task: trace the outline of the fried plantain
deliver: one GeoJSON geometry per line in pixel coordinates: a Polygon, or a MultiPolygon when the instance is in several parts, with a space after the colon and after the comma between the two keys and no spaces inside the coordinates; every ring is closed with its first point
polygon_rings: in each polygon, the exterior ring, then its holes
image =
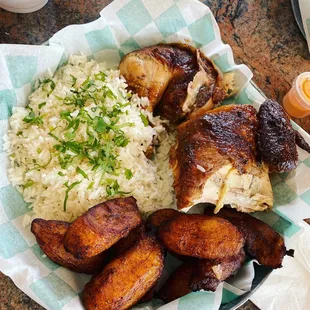
{"type": "Polygon", "coordinates": [[[66,249],[77,258],[81,259],[94,256],[108,249],[120,239],[126,237],[130,231],[142,223],[142,219],[137,206],[136,201],[133,197],[128,197],[126,198],[121,198],[113,199],[97,205],[91,208],[71,224],[65,236],[64,243],[66,249]]]}
{"type": "Polygon", "coordinates": [[[138,303],[143,303],[150,302],[153,298],[155,294],[156,290],[156,287],[158,283],[158,280],[146,293],[139,301],[138,303]]]}
{"type": "Polygon", "coordinates": [[[146,223],[148,227],[151,227],[157,229],[159,228],[159,226],[168,221],[173,219],[179,215],[182,214],[176,210],[167,208],[165,209],[161,209],[154,212],[150,215],[148,217],[146,223]]]}
{"type": "MultiPolygon", "coordinates": [[[[238,228],[245,238],[245,249],[248,254],[256,259],[262,265],[272,268],[278,268],[282,267],[283,258],[286,254],[286,250],[283,238],[267,224],[259,220],[248,214],[239,212],[233,209],[227,208],[223,208],[216,216],[223,218],[229,221],[238,228]]],[[[206,209],[204,213],[210,214],[213,209],[206,209]]]]}
{"type": "Polygon", "coordinates": [[[222,259],[237,255],[244,245],[244,238],[237,228],[227,221],[221,218],[194,214],[183,214],[170,221],[165,223],[159,227],[158,233],[160,239],[169,250],[182,255],[208,259],[222,259]]]}
{"type": "Polygon", "coordinates": [[[126,237],[121,239],[111,247],[111,256],[113,257],[117,257],[121,255],[134,245],[139,239],[141,235],[145,232],[145,225],[141,225],[137,227],[133,229],[132,229],[126,237]]]}
{"type": "Polygon", "coordinates": [[[90,258],[80,260],[75,258],[74,256],[65,250],[63,242],[64,237],[70,225],[69,223],[61,221],[47,220],[40,219],[36,219],[32,221],[31,228],[32,233],[34,234],[39,245],[42,250],[50,260],[73,271],[83,273],[91,274],[97,272],[101,270],[106,260],[107,256],[107,251],[90,258]]]}
{"type": "Polygon", "coordinates": [[[233,275],[238,271],[245,260],[245,253],[243,248],[238,255],[224,259],[223,261],[217,261],[207,260],[203,259],[198,261],[194,268],[189,281],[189,286],[192,291],[206,290],[209,291],[215,291],[220,283],[229,277],[233,275]]]}
{"type": "Polygon", "coordinates": [[[177,268],[171,275],[169,279],[168,279],[160,290],[158,295],[160,299],[167,303],[186,295],[191,292],[189,285],[189,280],[195,266],[192,262],[186,262],[177,268]]]}
{"type": "Polygon", "coordinates": [[[98,309],[103,310],[119,310],[128,309],[139,301],[153,286],[158,280],[163,270],[164,264],[164,258],[163,249],[158,240],[154,237],[143,234],[140,238],[138,242],[121,256],[112,260],[109,264],[105,266],[102,272],[98,275],[93,277],[90,282],[85,285],[83,299],[86,310],[98,309]]]}

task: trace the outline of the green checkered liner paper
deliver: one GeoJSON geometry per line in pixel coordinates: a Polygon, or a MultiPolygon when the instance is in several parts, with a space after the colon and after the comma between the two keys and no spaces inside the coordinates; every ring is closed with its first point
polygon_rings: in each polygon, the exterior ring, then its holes
{"type": "MultiPolygon", "coordinates": [[[[235,65],[231,48],[222,43],[219,30],[215,20],[208,7],[197,1],[185,0],[176,1],[170,0],[116,0],[103,10],[100,18],[90,24],[69,26],[55,34],[49,41],[49,46],[0,45],[0,126],[1,136],[6,133],[13,106],[25,106],[35,80],[53,74],[58,66],[65,62],[69,54],[81,52],[98,61],[106,61],[110,67],[116,66],[125,54],[135,49],[161,42],[185,42],[201,48],[223,72],[235,71],[236,83],[240,90],[239,94],[225,103],[252,104],[257,106],[264,101],[264,97],[250,82],[253,74],[245,65],[235,65]]],[[[7,177],[8,159],[5,153],[1,151],[0,204],[0,270],[13,279],[16,285],[37,302],[47,309],[83,309],[80,297],[84,284],[90,280],[89,276],[74,273],[51,262],[41,251],[28,227],[22,228],[22,217],[29,211],[29,207],[15,188],[11,186],[7,177]]],[[[299,165],[294,173],[271,175],[275,201],[274,212],[255,214],[284,236],[288,247],[293,247],[300,234],[301,228],[296,224],[302,219],[310,216],[310,157],[303,151],[299,149],[299,165]]],[[[254,275],[253,260],[244,265],[236,277],[227,283],[221,284],[216,292],[198,292],[190,294],[163,306],[158,299],[150,303],[136,306],[135,309],[185,310],[216,309],[250,290],[254,275]]],[[[171,259],[164,271],[163,279],[167,277],[179,263],[171,259]]],[[[303,130],[295,126],[309,143],[310,138],[303,130]]]]}

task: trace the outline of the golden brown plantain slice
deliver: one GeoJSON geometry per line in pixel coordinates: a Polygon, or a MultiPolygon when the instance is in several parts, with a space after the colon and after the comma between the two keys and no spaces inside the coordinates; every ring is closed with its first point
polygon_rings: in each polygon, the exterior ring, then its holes
{"type": "Polygon", "coordinates": [[[245,253],[243,248],[240,253],[236,256],[227,258],[220,262],[220,261],[205,260],[203,259],[198,261],[194,268],[190,278],[189,285],[192,291],[206,290],[209,291],[215,291],[220,283],[229,277],[233,275],[238,271],[245,260],[245,253]]]}
{"type": "Polygon", "coordinates": [[[156,289],[156,287],[158,283],[158,280],[146,293],[139,301],[138,303],[145,303],[151,301],[153,299],[156,289]]]}
{"type": "Polygon", "coordinates": [[[63,242],[64,237],[70,225],[69,223],[61,221],[47,220],[40,219],[36,219],[32,221],[31,228],[32,233],[34,234],[39,245],[42,250],[47,256],[50,259],[54,262],[71,270],[77,272],[91,274],[97,272],[102,269],[103,266],[107,257],[107,252],[104,252],[93,257],[81,260],[76,258],[71,254],[65,250],[63,242]]]}
{"type": "Polygon", "coordinates": [[[169,250],[182,255],[208,259],[222,259],[237,255],[244,245],[244,238],[237,228],[227,221],[216,217],[212,217],[204,215],[190,214],[182,214],[176,218],[160,226],[158,232],[160,239],[169,250]]]}
{"type": "Polygon", "coordinates": [[[170,302],[183,296],[191,292],[189,285],[189,280],[191,276],[193,270],[196,265],[191,262],[186,262],[177,268],[163,286],[159,292],[159,298],[166,303],[170,302]]]}
{"type": "Polygon", "coordinates": [[[179,215],[182,214],[176,210],[167,208],[165,209],[161,209],[154,212],[150,215],[148,217],[146,223],[148,227],[153,227],[156,229],[158,229],[160,225],[161,225],[166,222],[173,219],[179,215]]]}
{"type": "Polygon", "coordinates": [[[85,306],[87,310],[97,309],[104,310],[119,310],[128,309],[136,303],[149,291],[159,278],[163,270],[164,262],[163,248],[156,238],[144,234],[136,244],[121,256],[115,259],[105,266],[102,272],[98,275],[93,277],[90,282],[85,285],[83,298],[85,306]]]}
{"type": "Polygon", "coordinates": [[[135,245],[135,244],[139,239],[144,232],[145,232],[145,228],[144,224],[143,224],[131,230],[127,236],[121,239],[111,247],[111,256],[113,257],[117,257],[121,255],[126,252],[130,248],[135,245]]]}
{"type": "MultiPolygon", "coordinates": [[[[229,221],[238,228],[245,238],[245,249],[248,254],[256,259],[262,265],[272,268],[278,268],[282,267],[283,258],[286,254],[286,250],[283,238],[267,224],[259,220],[248,214],[239,212],[233,209],[227,208],[223,208],[216,216],[223,218],[229,221]]],[[[210,213],[213,209],[206,209],[204,213],[210,213]]]]}
{"type": "Polygon", "coordinates": [[[126,237],[130,231],[142,223],[142,219],[137,206],[136,201],[133,197],[129,197],[125,198],[121,198],[113,199],[97,205],[91,208],[71,224],[65,236],[64,242],[66,250],[73,254],[77,258],[85,258],[94,256],[108,249],[120,239],[126,237]]]}

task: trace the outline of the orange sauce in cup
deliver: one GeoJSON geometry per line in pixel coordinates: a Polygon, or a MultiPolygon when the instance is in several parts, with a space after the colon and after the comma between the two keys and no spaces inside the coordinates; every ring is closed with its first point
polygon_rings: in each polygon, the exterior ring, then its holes
{"type": "Polygon", "coordinates": [[[292,87],[288,93],[287,93],[283,99],[283,106],[287,113],[291,116],[297,118],[302,118],[310,114],[310,72],[305,72],[298,76],[294,81],[292,87]]]}

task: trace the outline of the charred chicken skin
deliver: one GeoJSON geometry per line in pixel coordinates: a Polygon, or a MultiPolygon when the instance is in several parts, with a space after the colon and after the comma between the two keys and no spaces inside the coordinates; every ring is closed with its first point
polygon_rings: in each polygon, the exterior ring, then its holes
{"type": "Polygon", "coordinates": [[[265,164],[256,162],[256,143],[255,139],[257,126],[256,110],[250,105],[231,105],[218,108],[208,112],[203,116],[183,123],[177,127],[178,136],[176,145],[171,149],[170,160],[174,175],[174,186],[176,194],[178,209],[187,209],[198,203],[211,203],[217,206],[215,212],[219,211],[226,203],[241,211],[248,212],[270,209],[273,204],[273,196],[267,168],[265,164]]]}
{"type": "Polygon", "coordinates": [[[266,100],[260,107],[258,114],[258,120],[257,141],[259,153],[259,158],[268,165],[270,172],[275,172],[279,173],[292,171],[297,167],[298,159],[296,144],[300,146],[303,149],[310,153],[310,147],[299,133],[293,129],[289,118],[282,106],[280,106],[277,102],[270,100],[266,100]]]}
{"type": "Polygon", "coordinates": [[[213,108],[215,103],[222,101],[227,95],[228,89],[234,78],[230,75],[227,76],[226,82],[222,79],[221,75],[212,62],[199,50],[188,45],[175,43],[177,44],[161,44],[148,47],[134,51],[126,55],[122,60],[119,67],[121,75],[124,76],[130,89],[141,97],[148,97],[150,103],[149,110],[155,112],[174,123],[178,123],[186,116],[190,116],[193,111],[197,115],[203,113],[213,108]]]}

